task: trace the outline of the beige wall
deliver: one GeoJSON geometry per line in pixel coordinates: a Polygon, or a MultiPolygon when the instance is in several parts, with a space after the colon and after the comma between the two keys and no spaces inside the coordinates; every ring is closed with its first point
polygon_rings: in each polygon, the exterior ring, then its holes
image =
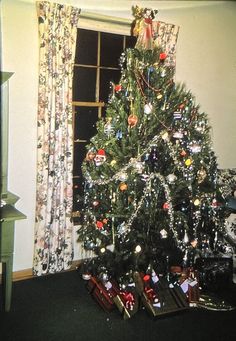
{"type": "MultiPolygon", "coordinates": [[[[177,47],[177,69],[176,80],[186,83],[188,89],[191,89],[202,109],[208,113],[213,130],[214,148],[218,157],[220,167],[236,167],[236,154],[234,150],[236,143],[235,133],[236,123],[235,107],[236,99],[234,92],[236,88],[236,50],[235,35],[236,7],[234,3],[228,2],[222,4],[215,1],[215,5],[194,8],[171,10],[160,10],[159,15],[160,20],[180,25],[180,32],[177,47]]],[[[15,72],[10,81],[10,105],[9,160],[9,190],[21,197],[16,206],[27,215],[27,219],[16,223],[14,266],[15,271],[32,267],[35,194],[36,160],[36,144],[37,129],[36,125],[37,97],[38,47],[37,21],[34,0],[2,0],[1,4],[2,10],[2,70],[15,72]]],[[[116,15],[113,11],[105,11],[105,15],[116,15]]],[[[158,8],[158,2],[153,1],[153,8],[158,8]]],[[[76,243],[76,257],[79,257],[76,243]]],[[[96,12],[96,8],[91,8],[91,11],[96,12]]],[[[128,12],[127,17],[132,18],[128,12]]]]}

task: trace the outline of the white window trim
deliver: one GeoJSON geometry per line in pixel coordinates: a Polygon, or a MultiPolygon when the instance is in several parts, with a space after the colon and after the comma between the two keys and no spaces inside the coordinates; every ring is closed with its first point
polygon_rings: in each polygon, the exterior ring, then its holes
{"type": "Polygon", "coordinates": [[[90,30],[94,30],[102,32],[106,32],[125,35],[131,35],[131,27],[132,21],[127,19],[109,16],[83,11],[84,12],[81,12],[78,24],[78,28],[81,28],[90,30]]]}

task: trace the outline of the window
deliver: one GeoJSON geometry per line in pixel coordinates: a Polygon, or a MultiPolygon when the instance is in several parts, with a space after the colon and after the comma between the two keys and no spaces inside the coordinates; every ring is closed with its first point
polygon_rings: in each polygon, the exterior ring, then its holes
{"type": "Polygon", "coordinates": [[[118,34],[94,31],[79,28],[77,35],[77,44],[75,60],[73,84],[73,103],[74,151],[73,180],[74,197],[73,200],[73,216],[75,223],[79,217],[82,204],[81,197],[83,193],[81,165],[85,157],[86,151],[86,145],[89,141],[96,133],[96,124],[97,120],[105,115],[105,108],[110,92],[110,82],[117,84],[120,78],[120,72],[119,59],[121,54],[126,48],[133,47],[136,41],[134,37],[118,34]]]}

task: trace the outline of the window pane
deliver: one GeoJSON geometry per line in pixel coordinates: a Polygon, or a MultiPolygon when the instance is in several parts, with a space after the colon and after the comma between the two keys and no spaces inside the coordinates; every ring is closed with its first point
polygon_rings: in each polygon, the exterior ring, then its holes
{"type": "Polygon", "coordinates": [[[98,117],[98,108],[96,107],[76,107],[75,110],[75,117],[74,124],[75,122],[74,129],[74,140],[80,139],[81,140],[86,140],[89,142],[92,136],[96,135],[96,124],[98,117]]]}
{"type": "Polygon", "coordinates": [[[126,36],[126,48],[134,48],[135,44],[136,44],[137,38],[133,36],[126,36]]]}
{"type": "Polygon", "coordinates": [[[83,67],[74,67],[73,91],[73,101],[83,101],[94,102],[95,100],[96,78],[96,69],[94,69],[83,67]]]}
{"type": "Polygon", "coordinates": [[[100,62],[101,66],[114,67],[119,67],[119,59],[121,54],[123,50],[123,36],[109,33],[101,33],[101,60],[100,62]]]}
{"type": "Polygon", "coordinates": [[[116,84],[119,83],[120,77],[121,75],[120,70],[101,70],[100,77],[100,101],[104,101],[106,103],[111,92],[111,87],[110,82],[112,82],[116,84]]]}
{"type": "Polygon", "coordinates": [[[82,163],[86,155],[86,147],[85,149],[86,144],[84,143],[74,143],[74,156],[73,171],[73,175],[76,176],[82,177],[82,173],[81,168],[82,163]]]}
{"type": "Polygon", "coordinates": [[[99,32],[82,29],[78,29],[77,32],[76,52],[75,59],[75,63],[77,64],[96,65],[97,63],[97,55],[98,37],[98,33],[99,32]]]}

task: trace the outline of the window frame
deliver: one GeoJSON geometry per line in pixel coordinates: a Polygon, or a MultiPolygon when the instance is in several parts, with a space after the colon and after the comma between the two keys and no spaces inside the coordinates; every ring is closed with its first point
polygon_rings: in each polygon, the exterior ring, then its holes
{"type": "MultiPolygon", "coordinates": [[[[72,100],[73,120],[73,150],[75,143],[87,143],[90,141],[78,139],[74,140],[75,123],[76,107],[98,107],[98,121],[102,116],[102,110],[107,103],[99,101],[100,79],[100,72],[102,69],[113,70],[120,70],[120,67],[106,67],[100,65],[101,47],[101,33],[108,33],[120,35],[123,35],[123,51],[126,46],[126,36],[131,36],[131,20],[114,17],[99,15],[92,13],[81,13],[79,21],[77,28],[82,29],[94,31],[98,32],[97,64],[96,66],[92,65],[79,64],[75,63],[74,66],[77,67],[87,67],[96,68],[96,87],[95,102],[77,101],[72,100]]],[[[72,218],[76,224],[75,219],[80,217],[80,211],[72,210],[72,218]]],[[[73,170],[73,187],[74,185],[74,179],[78,179],[81,177],[79,175],[75,175],[73,170]]],[[[74,194],[73,196],[73,208],[74,206],[74,194]]]]}

